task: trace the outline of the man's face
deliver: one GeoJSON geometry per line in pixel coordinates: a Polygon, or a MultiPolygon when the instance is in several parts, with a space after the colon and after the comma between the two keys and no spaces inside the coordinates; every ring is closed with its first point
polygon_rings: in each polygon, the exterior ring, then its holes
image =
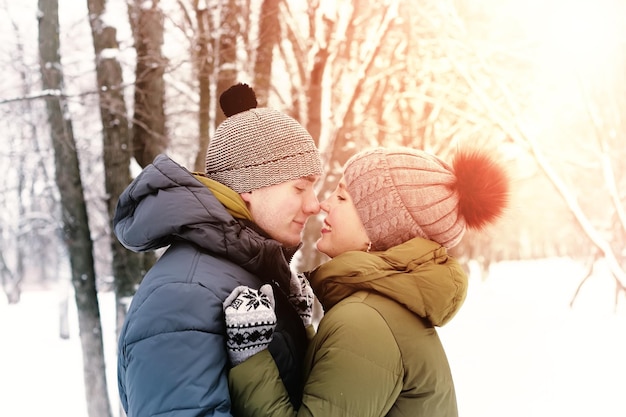
{"type": "Polygon", "coordinates": [[[297,245],[301,242],[303,229],[308,218],[320,212],[320,206],[313,186],[320,176],[310,176],[266,187],[241,194],[242,198],[246,203],[255,223],[271,237],[287,247],[292,247],[297,245]]]}

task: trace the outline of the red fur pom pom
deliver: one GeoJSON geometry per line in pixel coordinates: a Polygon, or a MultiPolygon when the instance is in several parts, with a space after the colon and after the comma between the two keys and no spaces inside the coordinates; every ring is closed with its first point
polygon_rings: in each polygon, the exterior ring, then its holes
{"type": "Polygon", "coordinates": [[[465,219],[468,227],[474,229],[481,229],[501,216],[508,202],[509,196],[509,179],[506,170],[485,153],[477,150],[465,150],[457,153],[452,164],[457,179],[456,188],[460,198],[459,207],[459,212],[465,219]]]}

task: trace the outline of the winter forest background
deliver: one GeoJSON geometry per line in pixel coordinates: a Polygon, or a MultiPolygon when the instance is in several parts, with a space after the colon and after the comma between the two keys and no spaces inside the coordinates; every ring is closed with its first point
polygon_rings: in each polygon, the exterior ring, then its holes
{"type": "MultiPolygon", "coordinates": [[[[115,377],[115,336],[135,287],[158,254],[138,255],[126,251],[112,238],[109,223],[118,195],[141,168],[163,151],[191,170],[202,170],[206,146],[223,116],[215,104],[220,92],[239,81],[255,87],[260,103],[286,111],[306,126],[322,150],[328,172],[319,187],[320,199],[335,186],[343,162],[357,149],[374,144],[402,144],[432,151],[447,159],[460,147],[477,146],[498,152],[514,178],[511,210],[497,225],[480,234],[468,235],[454,253],[467,264],[471,279],[467,303],[452,323],[440,330],[454,373],[461,417],[581,415],[624,416],[626,383],[626,109],[626,0],[315,0],[85,0],[0,0],[0,132],[0,273],[3,295],[0,304],[0,415],[25,416],[40,414],[99,417],[120,416],[115,377]]],[[[318,218],[307,225],[304,248],[294,268],[307,269],[324,260],[312,250],[320,228],[318,218]]]]}

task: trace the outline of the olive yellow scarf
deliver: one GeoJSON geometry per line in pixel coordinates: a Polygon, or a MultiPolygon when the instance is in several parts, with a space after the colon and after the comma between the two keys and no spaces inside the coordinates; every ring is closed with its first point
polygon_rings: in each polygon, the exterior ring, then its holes
{"type": "Polygon", "coordinates": [[[230,188],[218,182],[205,177],[203,173],[195,172],[193,174],[196,179],[197,179],[211,191],[219,201],[223,204],[226,209],[234,218],[252,220],[252,216],[240,195],[230,188]]]}

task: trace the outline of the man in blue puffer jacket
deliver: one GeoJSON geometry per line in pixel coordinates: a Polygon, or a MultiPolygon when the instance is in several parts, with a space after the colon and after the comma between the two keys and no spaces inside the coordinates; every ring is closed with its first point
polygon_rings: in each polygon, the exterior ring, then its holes
{"type": "Polygon", "coordinates": [[[128,417],[157,416],[231,416],[227,377],[231,365],[226,348],[226,329],[222,304],[234,288],[243,285],[257,289],[271,283],[275,298],[277,322],[269,347],[295,407],[300,405],[302,385],[301,365],[307,342],[304,326],[297,312],[288,300],[290,277],[289,262],[300,244],[302,232],[307,218],[320,212],[314,186],[322,172],[320,155],[309,133],[292,118],[273,109],[256,107],[254,92],[244,84],[238,84],[223,94],[220,101],[227,118],[217,129],[207,151],[205,174],[192,173],[164,155],[159,155],[152,164],[146,167],[120,196],[113,223],[117,237],[124,246],[135,251],[148,251],[170,246],[145,276],[132,301],[119,340],[118,363],[118,382],[121,401],[128,417]]]}

